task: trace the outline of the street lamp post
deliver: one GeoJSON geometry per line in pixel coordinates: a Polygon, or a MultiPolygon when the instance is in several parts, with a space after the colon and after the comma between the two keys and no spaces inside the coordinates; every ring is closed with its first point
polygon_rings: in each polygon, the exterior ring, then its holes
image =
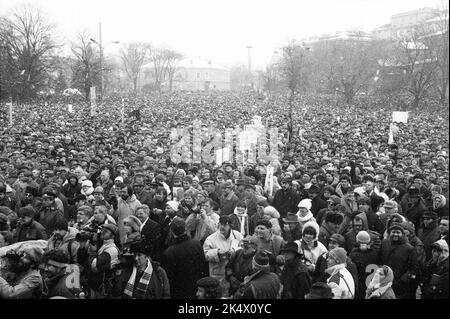
{"type": "MultiPolygon", "coordinates": [[[[100,101],[102,101],[103,95],[103,52],[102,39],[102,35],[101,22],[99,22],[99,41],[97,42],[96,40],[91,38],[90,40],[94,43],[95,43],[99,46],[100,62],[100,82],[99,93],[100,101]]],[[[121,42],[117,41],[112,41],[109,43],[113,43],[117,44],[121,42]]]]}
{"type": "Polygon", "coordinates": [[[251,65],[251,52],[252,46],[246,46],[246,47],[248,50],[248,76],[249,86],[252,86],[252,82],[251,65]]]}

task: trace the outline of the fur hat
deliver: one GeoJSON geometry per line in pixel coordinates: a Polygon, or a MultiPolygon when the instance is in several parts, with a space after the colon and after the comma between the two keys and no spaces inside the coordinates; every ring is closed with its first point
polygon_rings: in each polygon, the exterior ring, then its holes
{"type": "Polygon", "coordinates": [[[180,236],[186,233],[186,225],[185,220],[179,217],[175,217],[170,225],[170,229],[172,233],[176,236],[180,236]]]}

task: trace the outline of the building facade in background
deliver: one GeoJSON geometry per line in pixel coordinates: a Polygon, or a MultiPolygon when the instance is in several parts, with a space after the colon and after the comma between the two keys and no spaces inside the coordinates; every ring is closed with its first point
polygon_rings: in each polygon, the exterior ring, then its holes
{"type": "Polygon", "coordinates": [[[427,7],[393,15],[390,23],[383,25],[373,30],[372,33],[373,37],[377,39],[392,39],[401,38],[407,36],[413,32],[419,27],[423,33],[433,34],[442,30],[442,23],[447,23],[448,27],[448,11],[444,12],[433,8],[427,7]]]}

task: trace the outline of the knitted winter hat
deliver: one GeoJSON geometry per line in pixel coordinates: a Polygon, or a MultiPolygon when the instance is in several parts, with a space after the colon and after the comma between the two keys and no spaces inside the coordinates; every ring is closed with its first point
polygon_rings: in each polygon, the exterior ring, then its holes
{"type": "Polygon", "coordinates": [[[333,249],[327,254],[333,258],[335,259],[337,263],[341,264],[346,262],[347,258],[347,254],[344,248],[338,247],[333,249]]]}
{"type": "Polygon", "coordinates": [[[356,237],[357,242],[360,243],[365,244],[369,244],[371,240],[370,235],[365,231],[359,231],[356,237]]]}

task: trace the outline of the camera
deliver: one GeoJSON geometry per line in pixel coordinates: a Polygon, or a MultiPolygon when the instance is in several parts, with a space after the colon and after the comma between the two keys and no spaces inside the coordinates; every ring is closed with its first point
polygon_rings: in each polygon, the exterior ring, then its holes
{"type": "Polygon", "coordinates": [[[88,241],[91,243],[95,243],[98,241],[100,233],[101,233],[101,227],[98,225],[93,223],[87,225],[82,228],[81,228],[80,232],[76,234],[76,240],[80,242],[84,242],[88,241]]]}

